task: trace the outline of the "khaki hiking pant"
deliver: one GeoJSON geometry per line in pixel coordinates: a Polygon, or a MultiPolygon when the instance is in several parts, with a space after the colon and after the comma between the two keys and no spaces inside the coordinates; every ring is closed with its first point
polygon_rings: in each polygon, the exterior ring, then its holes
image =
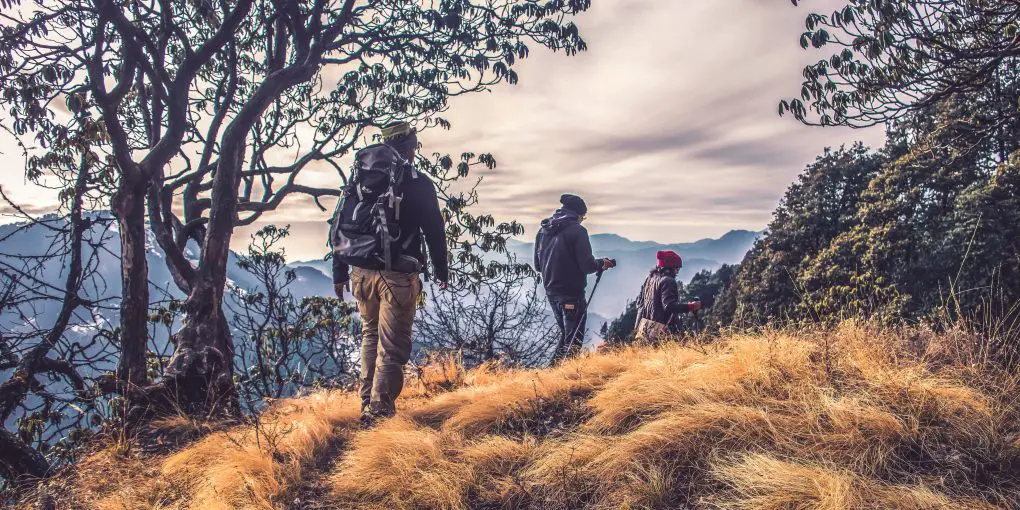
{"type": "Polygon", "coordinates": [[[351,290],[357,300],[362,323],[360,390],[363,412],[370,409],[374,413],[388,416],[395,412],[395,401],[402,390],[404,379],[404,367],[409,360],[412,348],[412,327],[419,295],[423,289],[419,275],[389,271],[353,268],[351,278],[351,290]]]}

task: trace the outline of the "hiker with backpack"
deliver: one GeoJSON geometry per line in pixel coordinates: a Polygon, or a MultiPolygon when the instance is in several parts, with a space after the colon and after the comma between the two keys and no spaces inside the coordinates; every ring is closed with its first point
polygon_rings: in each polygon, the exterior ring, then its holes
{"type": "Polygon", "coordinates": [[[676,278],[682,266],[682,258],[674,251],[660,251],[656,253],[657,264],[646,279],[636,302],[637,318],[634,339],[642,343],[656,343],[667,337],[680,333],[680,321],[678,315],[698,311],[701,307],[701,301],[680,302],[676,278]]]}
{"type": "Polygon", "coordinates": [[[536,237],[534,259],[537,270],[541,273],[545,290],[560,332],[560,338],[553,357],[554,364],[581,350],[584,339],[588,304],[585,294],[587,275],[604,271],[616,266],[616,260],[604,258],[594,258],[587,230],[581,225],[587,213],[587,207],[584,201],[576,195],[565,194],[560,197],[561,207],[551,217],[544,220],[536,237]]]}
{"type": "Polygon", "coordinates": [[[420,275],[427,265],[425,244],[441,289],[445,289],[449,278],[445,222],[439,206],[436,188],[431,179],[415,170],[414,163],[418,143],[416,132],[407,122],[397,122],[382,128],[383,143],[367,147],[356,152],[354,169],[332,220],[330,239],[332,247],[334,289],[341,301],[347,283],[357,302],[362,325],[360,389],[363,424],[369,425],[378,418],[391,416],[396,412],[395,402],[403,388],[404,370],[412,351],[412,326],[422,286],[420,275]]]}

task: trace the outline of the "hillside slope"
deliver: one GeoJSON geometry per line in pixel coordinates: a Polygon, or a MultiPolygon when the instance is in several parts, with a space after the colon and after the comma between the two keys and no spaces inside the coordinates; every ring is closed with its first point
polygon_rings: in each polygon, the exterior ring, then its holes
{"type": "MultiPolygon", "coordinates": [[[[353,395],[326,391],[276,403],[258,424],[221,428],[181,449],[141,448],[141,441],[103,448],[51,482],[36,495],[59,508],[425,508],[448,509],[471,508],[1020,508],[1020,443],[1015,380],[976,365],[959,350],[971,339],[962,335],[892,334],[849,325],[833,332],[770,333],[758,336],[733,336],[711,345],[632,348],[588,356],[552,369],[529,371],[479,370],[464,374],[448,363],[424,367],[408,385],[399,416],[370,430],[357,429],[357,401],[353,395]]],[[[182,419],[164,421],[155,432],[182,438],[206,426],[182,419]]]]}

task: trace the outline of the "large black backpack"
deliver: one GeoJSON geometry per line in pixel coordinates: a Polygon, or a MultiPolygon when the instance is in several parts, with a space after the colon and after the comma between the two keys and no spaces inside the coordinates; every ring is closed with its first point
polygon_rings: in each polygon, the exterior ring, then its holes
{"type": "Polygon", "coordinates": [[[386,144],[376,144],[356,152],[354,169],[338,205],[332,221],[330,238],[333,256],[345,264],[366,269],[408,272],[418,272],[420,264],[414,257],[403,256],[399,242],[401,235],[399,224],[404,182],[412,177],[413,168],[396,150],[386,144]]]}

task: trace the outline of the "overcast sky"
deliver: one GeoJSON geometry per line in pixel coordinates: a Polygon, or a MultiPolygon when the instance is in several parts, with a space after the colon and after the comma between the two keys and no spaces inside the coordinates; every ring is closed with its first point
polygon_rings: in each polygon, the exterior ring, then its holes
{"type": "MultiPolygon", "coordinates": [[[[589,202],[589,231],[617,233],[633,239],[672,242],[719,236],[731,229],[763,229],[788,184],[823,148],[861,140],[875,147],[884,139],[882,129],[861,130],[809,128],[776,114],[777,101],[799,91],[802,66],[822,55],[801,50],[798,41],[808,9],[792,7],[790,0],[595,0],[592,9],[578,21],[590,51],[573,58],[532,47],[531,56],[519,66],[520,84],[455,100],[446,117],[454,123],[453,130],[424,133],[425,151],[493,152],[500,166],[484,175],[480,207],[503,219],[516,218],[527,226],[530,239],[540,220],[554,210],[561,192],[577,193],[589,202]]],[[[290,223],[295,234],[286,248],[291,259],[308,259],[324,253],[327,213],[321,213],[307,200],[297,199],[266,219],[281,224],[290,223]]],[[[0,143],[1,183],[35,209],[45,210],[52,194],[24,187],[21,161],[7,143],[0,143]]],[[[307,177],[318,183],[339,182],[334,171],[324,168],[307,177]]],[[[806,2],[814,10],[829,12],[830,0],[806,2]]],[[[234,247],[246,244],[248,230],[239,231],[234,247]]]]}

